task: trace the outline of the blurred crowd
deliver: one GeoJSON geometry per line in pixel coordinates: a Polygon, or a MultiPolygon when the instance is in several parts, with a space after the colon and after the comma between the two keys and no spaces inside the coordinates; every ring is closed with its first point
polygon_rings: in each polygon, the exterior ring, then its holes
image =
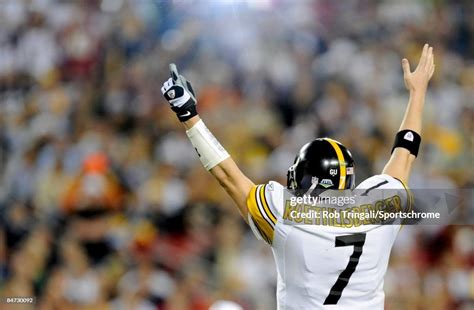
{"type": "MultiPolygon", "coordinates": [[[[473,156],[474,152],[474,7],[471,1],[409,1],[171,0],[95,0],[73,1],[34,0],[0,1],[0,296],[36,296],[36,309],[207,309],[216,300],[233,300],[246,309],[275,309],[276,272],[271,251],[264,243],[256,240],[240,218],[231,201],[201,165],[182,128],[160,93],[161,84],[169,77],[168,64],[174,61],[197,91],[200,114],[245,173],[255,182],[286,181],[286,171],[300,146],[315,137],[330,136],[347,145],[355,157],[358,182],[380,171],[388,158],[393,138],[402,118],[408,97],[403,82],[400,59],[407,56],[414,69],[423,43],[428,42],[435,47],[436,71],[427,96],[422,149],[409,184],[413,188],[473,188],[474,182],[473,156]]],[[[395,245],[385,283],[387,309],[468,309],[474,302],[474,234],[472,226],[404,226],[395,245]]]]}

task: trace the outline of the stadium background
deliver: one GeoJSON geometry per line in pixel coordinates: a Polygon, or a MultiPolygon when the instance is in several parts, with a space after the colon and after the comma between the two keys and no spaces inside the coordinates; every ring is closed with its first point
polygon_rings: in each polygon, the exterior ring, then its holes
{"type": "MultiPolygon", "coordinates": [[[[195,309],[206,309],[216,299],[235,300],[247,309],[274,309],[276,273],[270,249],[253,237],[230,201],[200,164],[181,127],[159,92],[161,85],[168,77],[168,63],[175,62],[197,90],[200,114],[242,168],[256,183],[275,179],[285,184],[286,170],[299,146],[316,136],[330,136],[346,144],[355,156],[358,181],[380,172],[390,153],[390,147],[409,97],[403,85],[400,59],[406,55],[415,66],[423,43],[428,42],[435,47],[436,69],[427,97],[422,150],[409,185],[413,188],[468,188],[473,186],[474,88],[474,20],[472,1],[294,1],[284,0],[132,1],[120,0],[58,1],[47,0],[17,1],[0,0],[0,291],[2,296],[37,296],[37,309],[195,309]]],[[[473,227],[412,227],[403,228],[393,249],[385,284],[387,309],[467,309],[474,302],[473,227]]]]}

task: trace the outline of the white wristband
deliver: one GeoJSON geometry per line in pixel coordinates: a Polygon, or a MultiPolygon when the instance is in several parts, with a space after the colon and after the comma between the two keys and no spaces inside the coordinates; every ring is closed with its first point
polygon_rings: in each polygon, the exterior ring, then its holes
{"type": "Polygon", "coordinates": [[[201,119],[193,127],[186,131],[188,137],[198,153],[200,160],[205,168],[209,171],[211,169],[230,156],[226,150],[222,146],[215,137],[209,130],[201,119]]]}

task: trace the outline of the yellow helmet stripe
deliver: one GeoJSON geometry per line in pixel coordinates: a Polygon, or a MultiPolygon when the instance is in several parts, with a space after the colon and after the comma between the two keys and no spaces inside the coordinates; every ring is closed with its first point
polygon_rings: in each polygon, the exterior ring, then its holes
{"type": "Polygon", "coordinates": [[[332,145],[336,152],[338,158],[340,169],[340,176],[339,189],[345,189],[346,177],[346,168],[344,156],[340,147],[337,142],[333,140],[328,138],[323,138],[327,141],[332,145]]]}

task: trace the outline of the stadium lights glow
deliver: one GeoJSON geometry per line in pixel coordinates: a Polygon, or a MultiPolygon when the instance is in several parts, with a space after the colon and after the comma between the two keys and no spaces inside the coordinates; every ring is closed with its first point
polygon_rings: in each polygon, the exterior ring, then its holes
{"type": "Polygon", "coordinates": [[[105,12],[117,12],[121,8],[123,4],[123,0],[102,0],[100,6],[101,10],[105,12]]]}
{"type": "Polygon", "coordinates": [[[271,8],[272,0],[210,0],[209,4],[210,3],[219,3],[219,4],[232,6],[233,5],[239,5],[243,4],[252,9],[267,9],[271,8]]]}
{"type": "Polygon", "coordinates": [[[270,0],[245,0],[249,7],[256,9],[268,9],[271,7],[272,1],[270,0]]]}

